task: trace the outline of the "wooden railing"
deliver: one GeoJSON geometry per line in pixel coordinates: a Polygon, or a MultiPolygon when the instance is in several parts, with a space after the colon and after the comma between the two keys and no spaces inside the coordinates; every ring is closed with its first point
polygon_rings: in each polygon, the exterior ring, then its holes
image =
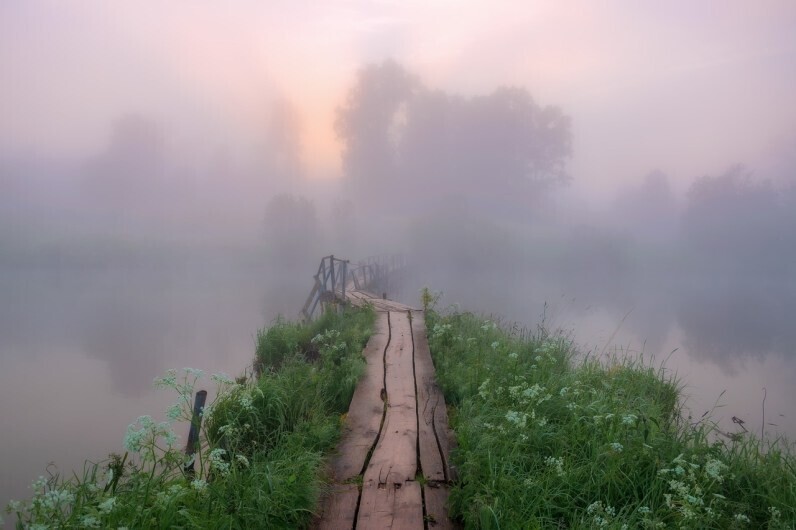
{"type": "Polygon", "coordinates": [[[406,266],[406,260],[404,256],[400,254],[392,254],[394,255],[373,256],[360,261],[356,266],[351,269],[350,280],[354,288],[358,290],[370,291],[380,295],[379,291],[384,291],[389,290],[389,279],[394,276],[396,272],[403,270],[406,266]]]}
{"type": "Polygon", "coordinates": [[[346,303],[346,291],[351,289],[374,292],[378,294],[389,290],[389,280],[396,272],[405,268],[406,261],[403,255],[374,256],[364,259],[352,267],[349,260],[338,259],[331,255],[322,258],[317,272],[314,276],[314,283],[311,291],[300,313],[304,321],[311,321],[318,308],[323,311],[332,306],[337,307],[346,303]]]}
{"type": "Polygon", "coordinates": [[[304,320],[309,322],[319,305],[323,311],[328,304],[336,304],[345,301],[345,295],[349,261],[340,259],[331,255],[322,258],[317,272],[314,276],[314,284],[301,312],[304,320]]]}

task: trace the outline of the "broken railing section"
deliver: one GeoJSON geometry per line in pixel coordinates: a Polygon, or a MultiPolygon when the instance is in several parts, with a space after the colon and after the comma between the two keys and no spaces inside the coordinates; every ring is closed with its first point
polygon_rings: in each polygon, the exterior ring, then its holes
{"type": "Polygon", "coordinates": [[[389,254],[391,255],[372,256],[359,261],[357,265],[352,268],[349,279],[355,290],[371,292],[379,295],[383,293],[392,292],[406,268],[407,264],[405,256],[401,254],[389,254]]]}
{"type": "Polygon", "coordinates": [[[391,290],[396,281],[396,277],[406,269],[406,260],[401,254],[369,257],[352,266],[350,261],[338,258],[333,255],[323,257],[315,275],[312,289],[302,309],[301,314],[304,321],[310,321],[319,309],[321,313],[331,307],[338,307],[347,303],[346,294],[348,290],[366,291],[378,293],[385,293],[391,290]]]}
{"type": "Polygon", "coordinates": [[[331,305],[335,305],[345,300],[349,261],[337,258],[331,255],[322,258],[317,272],[314,276],[314,284],[301,312],[305,321],[311,320],[319,305],[322,312],[331,305]]]}

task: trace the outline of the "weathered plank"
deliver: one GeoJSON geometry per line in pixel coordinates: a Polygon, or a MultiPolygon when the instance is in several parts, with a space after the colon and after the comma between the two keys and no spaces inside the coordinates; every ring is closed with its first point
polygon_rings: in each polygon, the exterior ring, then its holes
{"type": "Polygon", "coordinates": [[[424,528],[421,489],[420,485],[415,480],[402,483],[387,484],[380,486],[376,483],[363,487],[357,523],[357,530],[419,530],[424,528]]]}
{"type": "Polygon", "coordinates": [[[430,354],[423,312],[412,312],[412,326],[414,350],[415,375],[417,386],[418,420],[419,428],[418,447],[422,471],[425,478],[432,481],[445,481],[447,477],[444,465],[447,458],[443,459],[434,431],[435,411],[437,407],[445,407],[444,399],[436,383],[433,363],[430,354]]]}
{"type": "Polygon", "coordinates": [[[388,343],[390,334],[388,314],[382,313],[377,315],[374,330],[363,352],[367,365],[365,373],[355,389],[346,419],[343,436],[338,448],[339,455],[332,462],[332,472],[336,482],[343,482],[358,475],[362,472],[368,452],[375,442],[378,435],[384,410],[384,404],[381,397],[384,380],[384,350],[388,343]]]}
{"type": "Polygon", "coordinates": [[[417,430],[413,365],[412,361],[413,349],[410,325],[407,313],[389,313],[391,334],[385,357],[385,372],[387,407],[381,434],[364,476],[365,486],[386,484],[390,487],[395,484],[401,484],[415,479],[417,468],[416,448],[417,430]]]}
{"type": "Polygon", "coordinates": [[[430,482],[423,487],[423,492],[425,501],[426,519],[428,522],[428,528],[436,530],[448,530],[456,527],[451,520],[448,513],[447,502],[449,495],[449,490],[447,485],[430,482]]]}
{"type": "Polygon", "coordinates": [[[429,528],[455,528],[447,513],[448,487],[445,480],[452,478],[446,464],[453,439],[449,432],[445,402],[437,385],[422,311],[390,311],[395,307],[407,307],[377,298],[369,298],[368,293],[353,290],[346,295],[352,303],[372,303],[379,311],[374,332],[364,352],[368,367],[354,394],[346,421],[345,433],[330,467],[336,483],[330,496],[324,500],[320,518],[314,527],[332,530],[356,527],[361,530],[376,529],[422,529],[427,522],[429,528]],[[373,451],[362,477],[361,493],[349,480],[361,474],[371,447],[373,451]],[[419,462],[427,482],[421,487],[416,480],[419,462]]]}
{"type": "Polygon", "coordinates": [[[349,291],[346,291],[346,295],[352,303],[357,304],[363,302],[371,303],[377,310],[390,311],[404,311],[413,310],[414,308],[401,303],[386,299],[386,300],[375,294],[366,291],[358,290],[353,290],[349,291]]]}
{"type": "Polygon", "coordinates": [[[321,517],[313,526],[319,530],[350,530],[353,528],[359,496],[359,491],[356,484],[336,484],[324,501],[321,517]]]}

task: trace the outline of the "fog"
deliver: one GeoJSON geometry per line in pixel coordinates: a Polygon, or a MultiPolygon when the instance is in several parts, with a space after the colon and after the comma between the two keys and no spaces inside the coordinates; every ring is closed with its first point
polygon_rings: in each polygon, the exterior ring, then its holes
{"type": "Polygon", "coordinates": [[[417,305],[421,286],[442,292],[441,307],[454,305],[533,329],[541,325],[570,337],[584,354],[652,356],[682,380],[688,408],[698,417],[726,390],[715,413],[724,430],[734,430],[732,415],[761,430],[763,389],[767,392],[765,433],[796,435],[796,384],[796,84],[796,7],[790,2],[667,3],[663,5],[470,2],[238,2],[225,8],[214,2],[11,1],[0,3],[0,368],[0,503],[30,494],[26,487],[53,460],[64,470],[119,449],[126,425],[142,414],[156,414],[173,399],[151,390],[151,380],[169,368],[188,366],[238,375],[252,363],[255,332],[277,316],[297,317],[321,255],[356,259],[387,253],[405,253],[409,266],[405,284],[389,296],[417,305]]]}

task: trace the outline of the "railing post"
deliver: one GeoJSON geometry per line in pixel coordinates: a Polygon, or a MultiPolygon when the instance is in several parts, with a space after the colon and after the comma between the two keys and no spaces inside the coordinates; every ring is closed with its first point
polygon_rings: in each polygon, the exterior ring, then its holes
{"type": "Polygon", "coordinates": [[[347,279],[347,268],[348,262],[347,260],[342,262],[342,267],[343,265],[342,272],[342,297],[344,301],[345,299],[345,290],[347,279]]]}
{"type": "Polygon", "coordinates": [[[331,287],[331,291],[333,296],[336,296],[336,291],[335,287],[336,287],[335,277],[334,260],[335,260],[334,255],[330,255],[330,265],[331,287]]]}
{"type": "MultiPolygon", "coordinates": [[[[196,393],[195,398],[190,428],[185,453],[190,457],[194,456],[199,448],[199,437],[202,418],[207,395],[207,391],[201,390],[196,393]]],[[[195,458],[191,458],[189,464],[184,465],[184,471],[188,476],[193,476],[195,472],[195,458]]]]}

